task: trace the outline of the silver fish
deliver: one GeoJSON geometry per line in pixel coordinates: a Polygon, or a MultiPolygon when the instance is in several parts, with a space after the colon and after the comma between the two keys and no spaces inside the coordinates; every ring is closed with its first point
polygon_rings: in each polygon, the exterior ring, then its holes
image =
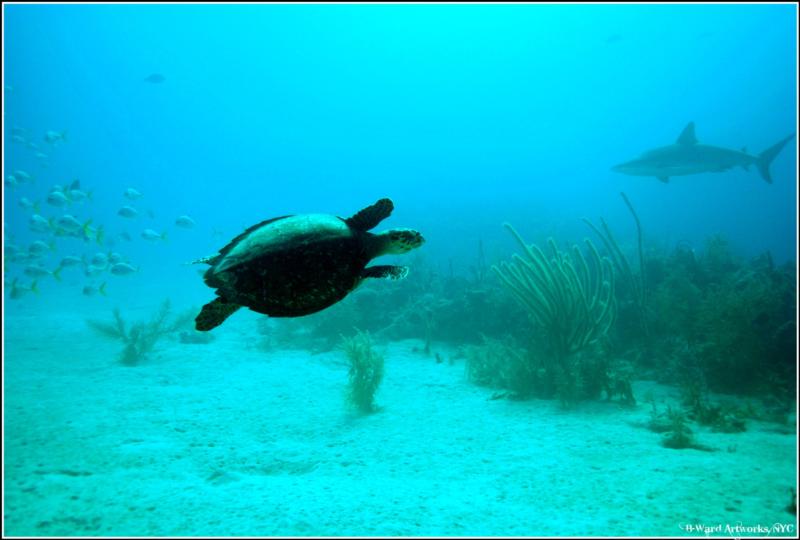
{"type": "Polygon", "coordinates": [[[193,229],[196,224],[194,220],[190,217],[186,215],[180,215],[176,220],[175,224],[179,227],[189,229],[193,229]]]}
{"type": "Polygon", "coordinates": [[[19,183],[33,183],[34,178],[30,174],[23,170],[16,170],[12,173],[19,183]]]}
{"type": "Polygon", "coordinates": [[[44,139],[47,143],[54,144],[58,142],[66,142],[66,134],[67,134],[66,130],[60,131],[47,130],[44,136],[44,139]]]}
{"type": "Polygon", "coordinates": [[[46,201],[50,205],[58,207],[63,207],[68,205],[72,202],[64,192],[60,191],[51,191],[48,195],[46,201]]]}
{"type": "Polygon", "coordinates": [[[123,195],[130,200],[136,200],[142,197],[142,193],[141,193],[137,190],[134,188],[127,188],[124,193],[123,195]]]}
{"type": "Polygon", "coordinates": [[[85,200],[92,200],[92,191],[85,192],[79,189],[71,189],[67,192],[69,193],[69,197],[72,201],[77,202],[82,202],[85,200]]]}
{"type": "Polygon", "coordinates": [[[106,290],[105,292],[106,283],[104,282],[98,287],[91,285],[87,285],[83,287],[83,294],[86,296],[92,296],[97,293],[102,294],[100,295],[106,296],[106,290]]]}
{"type": "Polygon", "coordinates": [[[63,257],[60,263],[60,267],[68,267],[75,266],[85,263],[83,258],[71,255],[63,257]]]}
{"type": "Polygon", "coordinates": [[[98,252],[91,258],[90,263],[95,266],[104,268],[108,265],[109,261],[108,256],[104,253],[98,252]]]}
{"type": "Polygon", "coordinates": [[[69,214],[65,214],[59,218],[56,222],[57,225],[63,229],[68,232],[73,232],[77,231],[83,227],[87,226],[91,223],[91,219],[86,222],[82,225],[75,217],[69,214]]]}
{"type": "Polygon", "coordinates": [[[145,82],[157,84],[159,83],[163,83],[166,79],[162,74],[158,73],[154,73],[149,75],[143,79],[145,82]]]}
{"type": "Polygon", "coordinates": [[[93,277],[99,275],[105,271],[105,267],[99,267],[94,265],[90,265],[85,268],[84,273],[87,277],[93,277]]]}
{"type": "Polygon", "coordinates": [[[52,242],[48,244],[40,240],[36,240],[29,247],[29,253],[36,254],[41,254],[49,250],[54,252],[56,248],[54,243],[52,242]]]}
{"type": "Polygon", "coordinates": [[[29,227],[31,231],[36,232],[48,232],[52,230],[52,225],[50,221],[38,214],[33,214],[29,220],[29,227]]]}
{"type": "Polygon", "coordinates": [[[155,231],[151,229],[145,229],[141,234],[142,238],[149,241],[155,241],[160,240],[167,241],[167,234],[168,233],[164,232],[160,234],[155,231]]]}
{"type": "Polygon", "coordinates": [[[137,272],[139,269],[134,267],[129,264],[120,262],[110,267],[110,272],[115,275],[126,275],[137,272]]]}
{"type": "Polygon", "coordinates": [[[117,213],[119,215],[126,218],[134,218],[138,215],[138,211],[134,208],[126,205],[119,209],[117,213]]]}
{"type": "Polygon", "coordinates": [[[60,275],[61,267],[51,272],[38,265],[32,264],[27,266],[24,270],[25,275],[34,278],[41,277],[49,275],[53,277],[58,281],[60,281],[60,275]]]}
{"type": "Polygon", "coordinates": [[[17,278],[11,283],[10,298],[15,299],[15,300],[21,298],[26,294],[30,292],[33,292],[38,294],[37,281],[35,280],[31,283],[29,287],[25,287],[19,284],[17,278]]]}
{"type": "Polygon", "coordinates": [[[26,197],[22,197],[19,202],[19,206],[24,209],[29,210],[33,210],[38,213],[39,211],[39,202],[33,202],[26,197]]]}

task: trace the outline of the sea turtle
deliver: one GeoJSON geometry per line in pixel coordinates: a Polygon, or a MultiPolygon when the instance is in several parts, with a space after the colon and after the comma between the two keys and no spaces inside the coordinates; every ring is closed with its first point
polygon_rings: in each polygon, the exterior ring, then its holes
{"type": "Polygon", "coordinates": [[[367,232],[391,214],[394,207],[391,199],[383,198],[347,219],[325,214],[292,215],[270,219],[249,228],[220,250],[218,254],[195,261],[212,265],[204,274],[205,283],[216,290],[217,298],[204,306],[195,320],[197,330],[206,331],[213,329],[242,306],[273,317],[295,317],[315,313],[340,301],[366,278],[384,278],[401,279],[407,275],[408,267],[384,265],[366,266],[373,258],[387,254],[401,254],[423,245],[424,239],[419,232],[409,229],[393,229],[377,234],[367,232]]]}

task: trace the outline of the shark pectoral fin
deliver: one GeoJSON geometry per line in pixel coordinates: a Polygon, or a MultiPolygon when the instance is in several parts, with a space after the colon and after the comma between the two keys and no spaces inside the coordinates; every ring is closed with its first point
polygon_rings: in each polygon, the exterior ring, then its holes
{"type": "Polygon", "coordinates": [[[660,176],[659,175],[658,180],[664,183],[668,183],[669,181],[669,177],[667,176],[660,176]]]}
{"type": "Polygon", "coordinates": [[[676,144],[685,145],[691,146],[696,144],[697,140],[695,136],[695,131],[694,122],[689,122],[681,133],[676,142],[676,144]]]}

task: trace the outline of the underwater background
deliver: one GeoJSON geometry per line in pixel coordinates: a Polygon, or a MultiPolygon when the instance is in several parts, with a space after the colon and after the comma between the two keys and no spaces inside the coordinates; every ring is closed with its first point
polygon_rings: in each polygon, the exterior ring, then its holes
{"type": "Polygon", "coordinates": [[[691,121],[701,143],[757,155],[797,131],[797,7],[786,5],[3,5],[4,534],[13,536],[392,535],[571,535],[794,536],[797,524],[797,141],[795,137],[770,161],[771,185],[751,165],[669,178],[621,175],[611,167],[674,142],[691,121]],[[411,227],[426,238],[423,247],[376,262],[409,266],[405,280],[368,279],[336,306],[304,318],[270,318],[242,308],[212,332],[196,332],[193,319],[215,293],[202,280],[208,266],[187,264],[216,252],[248,227],[273,217],[314,212],[348,217],[386,196],[396,208],[374,231],[411,227]],[[524,250],[504,222],[537,249],[524,250]]]}

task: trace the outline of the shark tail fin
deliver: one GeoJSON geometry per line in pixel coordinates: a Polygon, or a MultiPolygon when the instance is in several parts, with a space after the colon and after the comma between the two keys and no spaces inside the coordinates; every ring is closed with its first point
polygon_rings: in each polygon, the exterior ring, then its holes
{"type": "Polygon", "coordinates": [[[768,183],[772,183],[772,179],[769,170],[769,166],[774,159],[783,148],[794,136],[794,133],[764,151],[759,155],[755,163],[763,179],[768,183]]]}

